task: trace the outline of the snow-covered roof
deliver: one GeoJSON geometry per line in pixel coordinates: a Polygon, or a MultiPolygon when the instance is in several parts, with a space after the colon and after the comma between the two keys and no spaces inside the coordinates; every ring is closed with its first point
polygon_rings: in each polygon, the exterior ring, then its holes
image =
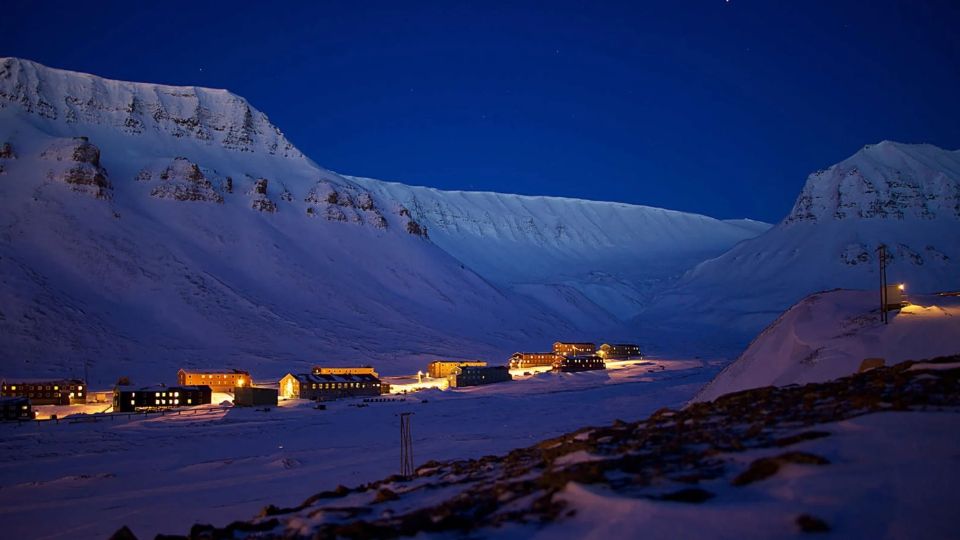
{"type": "Polygon", "coordinates": [[[341,382],[379,382],[378,378],[369,374],[343,375],[318,375],[310,373],[302,373],[300,374],[289,374],[302,383],[318,383],[341,382]]]}

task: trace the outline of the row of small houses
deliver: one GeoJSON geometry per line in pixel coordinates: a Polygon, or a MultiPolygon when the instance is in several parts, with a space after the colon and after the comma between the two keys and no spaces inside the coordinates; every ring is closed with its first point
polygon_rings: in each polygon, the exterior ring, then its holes
{"type": "MultiPolygon", "coordinates": [[[[288,373],[279,382],[279,389],[255,386],[249,372],[235,369],[205,370],[179,369],[176,386],[155,386],[138,388],[116,387],[112,393],[113,411],[122,412],[210,404],[214,393],[233,392],[235,406],[261,406],[276,405],[278,397],[323,400],[360,396],[378,396],[389,392],[389,385],[381,380],[372,366],[346,367],[316,367],[309,373],[288,373]]],[[[484,361],[435,361],[428,366],[428,376],[437,379],[446,379],[450,387],[476,386],[512,380],[509,370],[549,366],[556,371],[571,372],[605,369],[605,360],[642,358],[639,346],[631,344],[603,344],[598,350],[592,342],[555,342],[552,352],[518,352],[511,356],[508,365],[490,366],[484,361]]],[[[92,402],[107,402],[109,392],[98,392],[90,397],[84,381],[77,379],[39,380],[23,380],[5,379],[0,384],[0,420],[33,418],[32,405],[67,405],[92,402]]]]}

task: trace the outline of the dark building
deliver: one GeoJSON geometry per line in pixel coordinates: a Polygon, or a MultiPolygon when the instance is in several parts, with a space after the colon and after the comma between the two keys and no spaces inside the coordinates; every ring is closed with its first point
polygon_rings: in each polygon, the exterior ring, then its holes
{"type": "Polygon", "coordinates": [[[208,386],[153,386],[137,389],[116,389],[114,393],[114,412],[132,412],[140,410],[154,410],[210,404],[212,397],[212,389],[208,386]]]}
{"type": "Polygon", "coordinates": [[[594,355],[583,355],[581,356],[565,356],[557,360],[553,366],[553,371],[566,372],[576,372],[592,370],[602,370],[606,368],[604,361],[600,356],[594,355]]]}
{"type": "Polygon", "coordinates": [[[0,384],[0,397],[27,397],[32,405],[65,405],[86,403],[87,388],[83,380],[75,379],[37,380],[23,379],[25,380],[5,379],[0,384]]]}
{"type": "Polygon", "coordinates": [[[34,418],[34,417],[28,397],[18,396],[16,397],[0,397],[0,420],[6,421],[25,420],[29,420],[34,418]]]}
{"type": "Polygon", "coordinates": [[[280,394],[286,398],[295,398],[315,400],[335,399],[344,397],[367,396],[379,396],[382,392],[382,387],[379,378],[369,374],[343,375],[336,375],[328,374],[320,375],[309,373],[311,374],[288,374],[280,380],[280,394]]]}
{"type": "Polygon", "coordinates": [[[520,369],[534,367],[552,366],[559,357],[557,354],[550,352],[517,352],[510,357],[509,366],[512,369],[520,369]]]}
{"type": "Polygon", "coordinates": [[[448,382],[450,387],[460,387],[490,384],[512,380],[508,367],[504,366],[463,366],[457,368],[447,376],[448,382]]]}
{"type": "Polygon", "coordinates": [[[625,360],[629,359],[642,358],[642,355],[639,346],[632,344],[602,344],[597,354],[605,360],[625,360]]]}
{"type": "Polygon", "coordinates": [[[563,356],[570,356],[591,355],[596,352],[596,344],[589,342],[555,342],[553,345],[553,353],[563,356]]]}
{"type": "Polygon", "coordinates": [[[276,406],[278,403],[278,390],[273,388],[250,386],[244,387],[236,387],[234,394],[234,406],[276,406]]]}

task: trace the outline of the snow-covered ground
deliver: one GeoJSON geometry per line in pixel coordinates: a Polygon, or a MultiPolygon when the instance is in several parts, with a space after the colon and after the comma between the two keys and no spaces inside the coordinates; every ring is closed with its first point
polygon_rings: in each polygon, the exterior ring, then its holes
{"type": "Polygon", "coordinates": [[[406,400],[364,404],[361,399],[329,403],[326,410],[315,410],[312,403],[293,399],[268,412],[249,409],[208,407],[163,416],[100,418],[97,422],[0,424],[0,520],[10,538],[105,538],[125,523],[143,538],[160,532],[184,534],[195,522],[212,522],[219,526],[254,515],[267,504],[294,505],[320,490],[377,480],[399,471],[399,411],[413,411],[414,454],[417,465],[432,459],[472,458],[504,452],[588,425],[606,425],[616,419],[640,420],[661,407],[681,407],[721,366],[720,361],[656,360],[616,362],[606,371],[569,374],[540,373],[511,382],[446,391],[425,390],[407,395],[406,400]]]}
{"type": "MultiPolygon", "coordinates": [[[[568,539],[599,539],[641,537],[655,539],[696,538],[775,538],[808,537],[795,525],[799,515],[808,514],[826,522],[835,537],[865,539],[890,538],[951,538],[957,535],[955,510],[951,495],[960,481],[960,438],[956,433],[960,414],[953,412],[880,413],[816,427],[832,436],[796,444],[791,450],[806,452],[828,459],[830,466],[789,465],[770,478],[745,486],[731,486],[726,478],[703,482],[699,486],[717,495],[703,504],[675,503],[617,495],[604,488],[573,484],[567,487],[564,497],[576,512],[574,516],[541,529],[518,528],[491,536],[507,538],[568,539]]],[[[783,450],[775,448],[739,453],[734,456],[745,467],[753,460],[778,454],[783,450]]]]}
{"type": "Polygon", "coordinates": [[[888,366],[907,360],[915,360],[960,353],[960,296],[907,295],[911,304],[898,311],[890,312],[889,324],[883,324],[879,318],[878,295],[876,291],[838,290],[811,295],[789,310],[760,334],[743,354],[697,395],[695,401],[708,401],[731,392],[771,385],[779,386],[826,381],[855,373],[865,358],[883,358],[888,366]]]}

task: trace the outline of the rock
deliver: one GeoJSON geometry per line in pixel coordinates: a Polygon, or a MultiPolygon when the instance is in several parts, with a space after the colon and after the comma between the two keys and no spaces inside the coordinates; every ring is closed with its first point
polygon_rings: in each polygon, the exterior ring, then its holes
{"type": "Polygon", "coordinates": [[[796,518],[796,523],[800,530],[805,533],[821,533],[828,532],[831,530],[828,524],[820,518],[807,514],[802,514],[796,518]]]}
{"type": "Polygon", "coordinates": [[[257,194],[266,195],[267,191],[268,180],[264,178],[261,178],[256,181],[254,188],[254,192],[257,194]]]}
{"type": "Polygon", "coordinates": [[[266,212],[271,213],[276,212],[277,208],[274,202],[266,198],[261,198],[259,199],[253,199],[251,207],[254,209],[262,212],[266,212]]]}
{"type": "Polygon", "coordinates": [[[109,182],[107,172],[100,164],[100,150],[90,142],[87,137],[76,137],[55,140],[41,155],[41,159],[57,162],[47,173],[48,178],[61,181],[70,185],[73,190],[94,195],[97,199],[111,199],[112,186],[109,182]]]}
{"type": "Polygon", "coordinates": [[[227,176],[224,183],[226,193],[232,193],[233,191],[233,182],[232,177],[227,176]]]}
{"type": "Polygon", "coordinates": [[[658,500],[677,502],[695,503],[696,504],[702,503],[714,497],[714,494],[706,490],[698,488],[688,488],[654,497],[658,500]]]}
{"type": "Polygon", "coordinates": [[[16,159],[16,156],[13,150],[11,143],[5,141],[0,147],[0,159],[16,159]]]}
{"type": "Polygon", "coordinates": [[[223,198],[198,165],[184,157],[177,157],[158,175],[162,183],[151,190],[151,196],[162,199],[171,199],[181,201],[193,201],[223,203],[223,198]]]}

